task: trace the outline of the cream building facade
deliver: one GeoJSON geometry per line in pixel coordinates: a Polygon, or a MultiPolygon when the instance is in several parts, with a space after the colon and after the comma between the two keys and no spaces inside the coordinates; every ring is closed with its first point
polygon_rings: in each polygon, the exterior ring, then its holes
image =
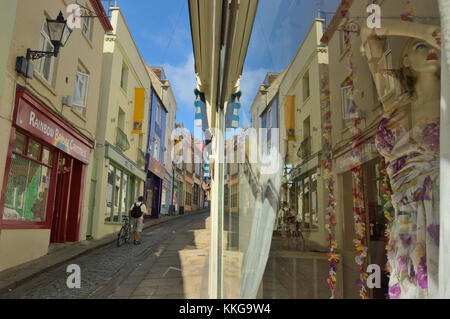
{"type": "Polygon", "coordinates": [[[90,220],[91,237],[98,238],[119,231],[122,223],[122,216],[127,215],[131,206],[138,196],[142,195],[146,174],[145,170],[149,103],[150,103],[151,80],[145,64],[134,41],[120,8],[110,8],[113,31],[105,36],[103,51],[103,65],[100,108],[97,127],[98,131],[97,144],[95,155],[95,174],[91,181],[97,191],[90,193],[94,208],[90,212],[90,220]],[[143,111],[140,115],[142,122],[142,134],[132,134],[135,111],[139,103],[143,103],[143,111]]]}
{"type": "Polygon", "coordinates": [[[319,47],[323,31],[324,20],[315,19],[307,33],[294,58],[286,70],[279,86],[280,106],[280,148],[282,156],[290,171],[288,175],[290,185],[288,193],[283,195],[285,199],[296,213],[298,221],[302,223],[303,234],[309,245],[315,248],[326,247],[325,220],[325,188],[321,172],[322,130],[322,117],[320,103],[320,79],[321,67],[328,64],[328,56],[326,51],[319,47]]]}
{"type": "MultiPolygon", "coordinates": [[[[0,271],[34,259],[46,254],[50,244],[79,241],[86,239],[90,185],[83,182],[91,179],[93,165],[102,63],[103,37],[112,27],[106,18],[82,19],[81,28],[73,30],[65,46],[61,48],[57,57],[45,57],[32,61],[34,68],[33,78],[25,78],[16,71],[16,58],[26,55],[27,48],[34,50],[53,51],[46,26],[46,18],[56,19],[60,10],[67,19],[66,8],[72,1],[54,0],[33,1],[29,0],[3,1],[1,5],[9,7],[1,11],[1,23],[8,24],[2,33],[9,28],[12,33],[5,32],[5,44],[10,39],[10,48],[7,44],[0,49],[0,67],[3,78],[0,82],[1,95],[0,121],[1,133],[0,148],[4,150],[0,158],[1,201],[0,234],[0,271]]],[[[81,1],[87,7],[101,17],[105,16],[100,0],[81,1]]]]}

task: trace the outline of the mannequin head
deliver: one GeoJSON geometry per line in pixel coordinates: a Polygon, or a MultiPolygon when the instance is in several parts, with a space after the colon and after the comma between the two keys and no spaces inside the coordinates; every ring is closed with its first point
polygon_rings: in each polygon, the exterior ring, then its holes
{"type": "Polygon", "coordinates": [[[412,96],[415,94],[415,87],[418,81],[427,74],[433,74],[439,81],[441,60],[440,51],[436,49],[423,40],[411,38],[406,41],[399,58],[400,74],[400,80],[405,90],[412,96]]]}

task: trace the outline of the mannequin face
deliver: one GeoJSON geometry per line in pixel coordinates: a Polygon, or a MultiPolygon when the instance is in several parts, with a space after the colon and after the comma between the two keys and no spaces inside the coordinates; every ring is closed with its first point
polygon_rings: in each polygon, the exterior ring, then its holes
{"type": "Polygon", "coordinates": [[[418,40],[411,43],[406,51],[406,53],[403,59],[403,63],[405,67],[410,67],[414,72],[418,74],[423,73],[433,73],[437,72],[440,68],[441,63],[440,60],[440,51],[439,51],[432,47],[427,43],[423,41],[418,40]]]}

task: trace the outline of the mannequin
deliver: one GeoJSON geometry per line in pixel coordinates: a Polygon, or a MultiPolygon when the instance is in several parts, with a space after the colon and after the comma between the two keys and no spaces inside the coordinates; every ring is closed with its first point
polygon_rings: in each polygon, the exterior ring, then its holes
{"type": "Polygon", "coordinates": [[[440,58],[439,27],[435,26],[384,18],[381,29],[362,29],[361,36],[367,55],[370,69],[374,77],[384,72],[391,72],[396,77],[397,93],[393,98],[382,101],[384,112],[376,137],[376,146],[381,155],[385,158],[392,191],[392,202],[395,211],[387,247],[388,269],[390,273],[389,286],[389,298],[436,298],[438,294],[439,234],[439,123],[440,101],[440,58]],[[399,56],[398,70],[379,70],[378,62],[383,53],[380,36],[402,36],[407,37],[399,56]]]}

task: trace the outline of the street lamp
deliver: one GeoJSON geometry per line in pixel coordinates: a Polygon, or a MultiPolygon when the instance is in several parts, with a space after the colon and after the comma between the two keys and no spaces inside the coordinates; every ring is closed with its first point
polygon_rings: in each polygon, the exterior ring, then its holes
{"type": "Polygon", "coordinates": [[[27,49],[27,60],[33,60],[41,58],[45,56],[53,56],[57,57],[60,47],[64,47],[68,39],[72,32],[72,29],[69,28],[67,24],[67,20],[65,20],[63,15],[61,11],[60,11],[58,16],[55,20],[47,19],[47,25],[49,37],[51,42],[54,47],[54,51],[36,51],[27,49]]]}
{"type": "Polygon", "coordinates": [[[67,20],[65,20],[63,15],[61,11],[60,12],[56,19],[47,19],[47,29],[50,40],[54,48],[54,51],[40,51],[32,50],[29,48],[27,49],[26,58],[22,57],[17,57],[16,66],[16,70],[23,75],[28,78],[32,78],[34,72],[32,63],[28,63],[32,60],[36,60],[48,56],[48,57],[52,56],[57,57],[60,47],[64,47],[68,39],[72,32],[72,30],[67,24],[67,20]]]}

